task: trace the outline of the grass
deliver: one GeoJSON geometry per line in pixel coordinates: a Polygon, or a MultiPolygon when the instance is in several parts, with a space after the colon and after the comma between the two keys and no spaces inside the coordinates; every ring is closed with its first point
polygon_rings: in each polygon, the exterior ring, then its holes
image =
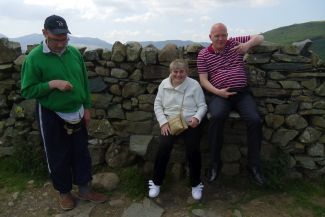
{"type": "Polygon", "coordinates": [[[1,158],[0,161],[0,189],[5,188],[8,192],[12,192],[21,191],[25,190],[27,186],[27,182],[31,180],[34,180],[34,184],[39,187],[46,179],[46,175],[32,175],[28,172],[24,171],[18,171],[16,166],[16,160],[10,157],[5,157],[7,158],[1,158]]]}
{"type": "Polygon", "coordinates": [[[93,174],[105,172],[111,172],[115,173],[119,176],[120,180],[120,182],[117,190],[122,192],[126,194],[131,198],[135,200],[141,199],[146,195],[147,191],[147,179],[141,174],[137,168],[138,167],[117,168],[111,168],[100,165],[96,165],[98,166],[93,167],[93,174]]]}
{"type": "Polygon", "coordinates": [[[325,180],[323,179],[311,180],[308,181],[304,180],[299,180],[295,179],[297,180],[291,180],[288,182],[286,184],[285,192],[292,196],[294,199],[295,206],[294,207],[298,206],[312,211],[315,217],[324,217],[325,215],[325,204],[321,205],[316,203],[315,200],[316,200],[323,197],[325,202],[325,180]]]}
{"type": "Polygon", "coordinates": [[[285,197],[293,202],[292,204],[287,206],[284,204],[279,205],[276,200],[274,204],[269,204],[274,206],[276,203],[279,209],[284,209],[284,211],[292,216],[300,216],[298,210],[299,208],[312,213],[314,217],[325,217],[325,180],[323,176],[316,179],[291,179],[285,178],[289,170],[288,166],[288,157],[286,153],[280,152],[275,152],[275,155],[273,156],[271,161],[263,162],[263,170],[268,180],[268,185],[264,188],[254,185],[249,182],[247,177],[237,176],[239,177],[227,177],[223,176],[221,180],[223,186],[230,188],[236,189],[240,192],[244,192],[241,198],[230,205],[234,209],[240,209],[240,205],[246,204],[255,199],[262,198],[269,195],[273,196],[285,197]]]}
{"type": "Polygon", "coordinates": [[[293,42],[301,41],[307,39],[313,40],[313,44],[311,48],[322,60],[325,60],[325,52],[323,48],[325,47],[325,28],[324,30],[325,21],[318,21],[316,22],[310,22],[298,24],[282,27],[268,31],[263,33],[265,40],[281,44],[290,44],[293,42]]]}
{"type": "Polygon", "coordinates": [[[136,167],[129,167],[131,168],[126,168],[119,171],[118,174],[120,178],[121,182],[120,183],[119,189],[133,199],[141,199],[146,195],[147,189],[147,179],[142,175],[141,175],[136,167]]]}
{"type": "MultiPolygon", "coordinates": [[[[279,162],[275,163],[273,162],[268,166],[272,165],[273,171],[267,174],[272,177],[272,184],[266,188],[262,188],[244,181],[245,182],[239,182],[233,177],[222,177],[222,184],[229,187],[243,190],[244,188],[245,193],[242,198],[230,205],[235,209],[240,209],[240,205],[258,198],[261,198],[268,195],[287,195],[284,197],[292,198],[293,202],[292,206],[278,207],[286,210],[287,213],[293,213],[292,216],[297,216],[297,207],[300,207],[305,210],[312,212],[314,217],[325,217],[325,204],[317,203],[318,198],[324,198],[325,202],[325,180],[321,178],[317,179],[285,179],[281,178],[285,170],[281,171],[279,168],[283,166],[283,162],[279,162]]],[[[147,194],[147,178],[140,173],[138,171],[136,167],[122,169],[122,170],[116,172],[119,174],[121,181],[119,188],[122,191],[132,198],[141,200],[147,194]]],[[[196,203],[189,206],[189,211],[196,209],[205,209],[205,203],[196,203]]],[[[169,185],[173,183],[170,179],[168,172],[165,182],[165,187],[169,189],[169,185]]]]}
{"type": "Polygon", "coordinates": [[[34,179],[34,185],[39,185],[45,181],[47,177],[47,170],[44,157],[44,153],[41,145],[35,145],[31,143],[24,144],[20,143],[16,143],[14,146],[14,152],[13,156],[0,158],[0,188],[4,188],[10,192],[16,191],[20,191],[24,190],[27,186],[27,182],[34,179]]]}
{"type": "MultiPolygon", "coordinates": [[[[325,204],[322,202],[325,201],[325,178],[311,179],[295,179],[287,180],[279,178],[276,182],[281,188],[275,188],[271,187],[267,188],[262,188],[251,184],[246,180],[238,181],[244,177],[237,179],[234,177],[228,177],[222,176],[221,183],[224,187],[236,189],[242,192],[245,192],[240,199],[230,204],[232,208],[240,210],[241,205],[248,203],[253,200],[270,195],[282,197],[287,197],[293,202],[289,205],[284,205],[278,208],[291,215],[292,216],[298,216],[301,214],[297,214],[299,208],[300,209],[310,212],[316,217],[325,217],[325,204]]],[[[15,166],[14,159],[8,157],[0,159],[0,189],[6,189],[7,192],[20,192],[26,189],[28,180],[34,180],[35,186],[40,186],[46,180],[45,176],[31,175],[30,172],[24,171],[17,172],[15,166]]],[[[118,190],[127,194],[132,200],[142,200],[145,196],[147,192],[147,177],[140,173],[137,167],[130,167],[128,168],[116,169],[115,173],[119,175],[121,181],[118,190]]],[[[189,210],[206,208],[204,203],[197,203],[190,206],[189,210]]],[[[108,171],[108,167],[98,167],[93,170],[95,171],[100,172],[108,171]]],[[[172,184],[172,181],[169,181],[167,175],[166,185],[172,184]]],[[[279,206],[278,202],[270,205],[275,206],[279,206]]]]}
{"type": "Polygon", "coordinates": [[[200,202],[196,203],[195,203],[191,205],[190,206],[190,207],[188,211],[188,213],[191,217],[193,215],[191,215],[193,210],[197,209],[201,209],[202,210],[206,209],[206,208],[205,204],[204,204],[200,202]]]}
{"type": "MultiPolygon", "coordinates": [[[[35,168],[26,168],[27,163],[25,159],[24,163],[16,158],[18,157],[7,157],[5,158],[0,158],[0,189],[5,188],[9,192],[23,191],[27,188],[27,181],[34,180],[34,185],[39,186],[45,182],[47,178],[47,174],[46,169],[44,172],[44,165],[39,166],[35,166],[36,162],[29,163],[29,166],[35,168]]],[[[93,168],[93,174],[101,172],[113,172],[117,173],[121,181],[118,189],[125,193],[130,197],[134,199],[142,198],[146,195],[147,187],[147,181],[138,171],[135,167],[126,168],[113,170],[108,168],[101,165],[93,168]]],[[[96,189],[108,195],[112,193],[103,189],[96,189]]]]}
{"type": "Polygon", "coordinates": [[[276,29],[271,30],[264,33],[263,34],[266,40],[283,44],[287,44],[291,43],[295,41],[299,41],[304,40],[308,38],[312,40],[315,39],[315,40],[319,39],[324,38],[325,29],[323,28],[325,23],[325,21],[321,21],[317,22],[310,22],[281,27],[276,29]]]}
{"type": "MultiPolygon", "coordinates": [[[[240,209],[239,207],[243,204],[249,203],[250,201],[270,195],[280,195],[280,197],[287,197],[292,199],[293,203],[287,206],[283,204],[283,207],[278,207],[279,209],[283,209],[292,216],[301,216],[297,214],[299,208],[310,211],[314,217],[325,217],[325,204],[317,201],[321,200],[325,202],[325,181],[322,177],[317,179],[290,179],[279,181],[277,182],[281,184],[281,188],[275,189],[271,187],[267,188],[263,188],[259,187],[249,184],[245,183],[239,187],[238,184],[234,184],[235,188],[245,189],[245,194],[237,201],[232,204],[231,205],[233,209],[240,209]]],[[[228,182],[228,187],[233,185],[227,181],[223,180],[223,182],[228,182]]],[[[269,204],[273,206],[276,204],[269,204]]]]}
{"type": "MultiPolygon", "coordinates": [[[[110,168],[106,166],[101,165],[97,165],[92,168],[92,172],[93,174],[106,172],[110,172],[115,173],[119,176],[120,180],[120,182],[117,190],[122,192],[126,194],[131,198],[135,200],[141,199],[146,195],[147,191],[147,179],[140,173],[136,167],[118,168],[110,168]]],[[[99,191],[108,195],[112,194],[112,192],[107,191],[103,189],[96,189],[99,190],[99,191]]]]}

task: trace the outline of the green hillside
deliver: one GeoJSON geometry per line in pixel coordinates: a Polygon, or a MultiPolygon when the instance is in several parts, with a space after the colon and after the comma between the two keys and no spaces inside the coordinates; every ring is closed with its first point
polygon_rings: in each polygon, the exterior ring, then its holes
{"type": "Polygon", "coordinates": [[[315,22],[310,22],[282,27],[263,33],[265,40],[281,44],[290,44],[293,42],[301,41],[307,39],[313,40],[313,43],[311,49],[312,50],[319,55],[319,57],[325,60],[325,21],[313,21],[315,22]]]}

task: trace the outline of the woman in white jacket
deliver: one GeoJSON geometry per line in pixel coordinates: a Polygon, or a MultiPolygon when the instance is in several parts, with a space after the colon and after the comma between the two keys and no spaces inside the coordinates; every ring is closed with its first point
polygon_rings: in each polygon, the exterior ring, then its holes
{"type": "Polygon", "coordinates": [[[163,80],[160,85],[158,91],[154,104],[154,110],[161,129],[161,134],[159,140],[159,147],[155,161],[154,171],[152,180],[149,180],[149,197],[153,198],[158,196],[165,175],[166,169],[173,146],[174,142],[177,137],[182,137],[184,140],[186,150],[186,154],[189,165],[190,175],[190,182],[192,186],[192,197],[197,200],[201,199],[203,186],[200,179],[201,173],[201,163],[200,142],[201,126],[200,124],[207,110],[207,107],[202,89],[199,83],[195,80],[187,76],[189,70],[188,65],[183,59],[175,59],[170,65],[170,73],[169,77],[163,80]],[[170,127],[167,120],[181,113],[188,125],[188,129],[177,136],[171,135],[170,127]]]}

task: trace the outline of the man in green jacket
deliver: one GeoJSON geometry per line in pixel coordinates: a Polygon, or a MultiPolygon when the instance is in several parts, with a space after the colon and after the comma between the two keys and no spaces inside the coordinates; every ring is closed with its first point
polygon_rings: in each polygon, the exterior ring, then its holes
{"type": "Polygon", "coordinates": [[[91,105],[91,101],[86,68],[82,57],[79,51],[75,48],[68,45],[70,31],[64,18],[56,15],[53,15],[46,18],[44,25],[43,34],[45,38],[43,42],[32,50],[25,59],[22,69],[21,88],[22,96],[28,99],[34,98],[37,100],[36,113],[43,142],[46,156],[48,169],[55,189],[60,193],[59,202],[62,209],[67,210],[75,208],[75,199],[71,192],[72,184],[78,185],[79,189],[77,197],[82,200],[87,200],[99,203],[107,200],[106,196],[91,190],[90,183],[92,179],[91,172],[91,160],[88,148],[88,140],[87,125],[90,120],[90,114],[89,109],[91,105]]]}

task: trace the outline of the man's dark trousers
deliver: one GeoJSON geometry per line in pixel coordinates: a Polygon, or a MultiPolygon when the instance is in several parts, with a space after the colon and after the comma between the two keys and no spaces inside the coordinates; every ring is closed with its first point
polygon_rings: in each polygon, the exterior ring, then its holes
{"type": "Polygon", "coordinates": [[[64,127],[65,121],[59,117],[56,113],[43,107],[38,104],[36,108],[37,117],[46,155],[48,169],[55,189],[62,193],[67,193],[71,191],[73,183],[79,186],[87,185],[92,180],[91,171],[91,160],[88,148],[88,136],[86,127],[83,122],[80,129],[68,136],[67,131],[64,127]]]}
{"type": "Polygon", "coordinates": [[[249,90],[245,90],[234,95],[226,99],[222,97],[216,96],[213,97],[209,104],[209,111],[211,115],[210,123],[209,128],[209,144],[211,153],[212,167],[217,167],[221,162],[220,155],[223,143],[224,132],[223,131],[225,122],[228,117],[231,110],[235,109],[240,115],[247,125],[247,136],[248,158],[248,167],[260,166],[260,154],[262,135],[262,123],[259,115],[257,109],[256,104],[249,90]]]}

